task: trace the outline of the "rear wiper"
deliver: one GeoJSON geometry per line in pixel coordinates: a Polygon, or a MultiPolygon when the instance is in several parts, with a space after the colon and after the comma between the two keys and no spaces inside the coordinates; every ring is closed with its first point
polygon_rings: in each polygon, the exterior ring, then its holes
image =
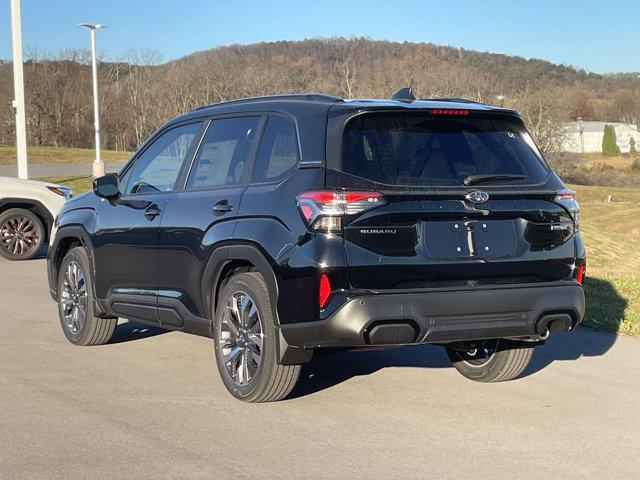
{"type": "Polygon", "coordinates": [[[474,175],[470,175],[465,177],[463,181],[463,185],[471,185],[485,183],[493,181],[501,182],[502,181],[510,181],[526,179],[527,177],[526,175],[514,174],[476,174],[474,175]]]}

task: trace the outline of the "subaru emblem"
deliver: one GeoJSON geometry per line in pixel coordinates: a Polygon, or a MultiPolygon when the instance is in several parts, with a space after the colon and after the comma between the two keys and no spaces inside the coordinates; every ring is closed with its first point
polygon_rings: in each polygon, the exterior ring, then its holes
{"type": "Polygon", "coordinates": [[[489,199],[489,194],[485,192],[481,191],[474,191],[469,193],[465,196],[466,200],[467,200],[473,203],[483,203],[488,201],[489,199]]]}

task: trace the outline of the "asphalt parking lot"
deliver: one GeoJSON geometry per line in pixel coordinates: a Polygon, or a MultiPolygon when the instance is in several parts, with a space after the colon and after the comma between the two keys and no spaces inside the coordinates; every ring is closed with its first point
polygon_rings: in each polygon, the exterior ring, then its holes
{"type": "Polygon", "coordinates": [[[478,384],[466,380],[451,368],[441,348],[432,346],[338,354],[315,361],[306,370],[304,380],[291,399],[276,404],[246,405],[228,395],[217,375],[210,340],[122,322],[111,344],[95,347],[75,347],[68,343],[59,327],[55,305],[48,295],[44,260],[15,263],[0,261],[0,478],[306,478],[639,478],[640,470],[640,340],[581,330],[573,334],[559,335],[537,350],[533,365],[523,378],[503,384],[478,384]]]}

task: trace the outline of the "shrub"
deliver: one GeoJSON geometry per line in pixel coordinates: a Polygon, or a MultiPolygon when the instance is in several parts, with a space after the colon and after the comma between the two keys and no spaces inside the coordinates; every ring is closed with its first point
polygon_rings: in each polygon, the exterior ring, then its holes
{"type": "Polygon", "coordinates": [[[636,142],[634,137],[632,135],[630,138],[630,148],[629,153],[636,153],[636,147],[635,149],[636,142]]]}
{"type": "Polygon", "coordinates": [[[613,125],[606,124],[604,128],[604,134],[602,142],[602,151],[604,155],[612,157],[618,155],[618,148],[616,144],[616,134],[613,125]]]}
{"type": "Polygon", "coordinates": [[[640,159],[636,158],[633,162],[630,168],[631,171],[635,173],[640,173],[640,159]]]}

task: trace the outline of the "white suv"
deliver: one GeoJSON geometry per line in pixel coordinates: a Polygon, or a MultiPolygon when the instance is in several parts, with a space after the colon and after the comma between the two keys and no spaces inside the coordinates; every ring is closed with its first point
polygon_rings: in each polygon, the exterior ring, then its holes
{"type": "Polygon", "coordinates": [[[0,177],[0,255],[11,260],[24,260],[34,258],[41,250],[51,233],[56,215],[66,200],[72,196],[71,188],[55,184],[31,180],[23,180],[7,177],[0,177]]]}

